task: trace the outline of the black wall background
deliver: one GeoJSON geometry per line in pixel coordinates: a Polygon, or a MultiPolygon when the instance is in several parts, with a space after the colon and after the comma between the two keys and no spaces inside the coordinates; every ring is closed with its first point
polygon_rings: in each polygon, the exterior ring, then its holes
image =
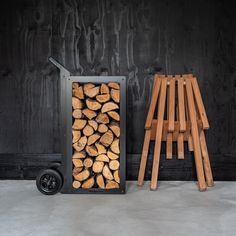
{"type": "MultiPolygon", "coordinates": [[[[70,71],[75,75],[99,75],[103,71],[108,71],[108,75],[126,75],[128,90],[127,111],[127,179],[136,179],[144,133],[144,125],[150,98],[153,74],[157,72],[169,74],[194,73],[198,78],[211,127],[207,134],[207,140],[214,176],[218,180],[236,180],[236,119],[236,104],[235,100],[236,90],[236,31],[235,8],[232,1],[188,0],[153,0],[149,1],[113,0],[83,0],[9,0],[1,4],[0,13],[0,178],[11,178],[28,179],[33,178],[41,168],[47,166],[50,161],[60,160],[59,123],[58,70],[48,62],[47,57],[52,56],[63,64],[70,71]]],[[[161,161],[160,179],[174,179],[189,180],[195,178],[194,164],[192,155],[187,154],[185,161],[166,161],[163,154],[161,161]]],[[[146,178],[150,178],[150,171],[147,171],[146,178]]],[[[149,160],[148,166],[152,165],[149,160]]]]}

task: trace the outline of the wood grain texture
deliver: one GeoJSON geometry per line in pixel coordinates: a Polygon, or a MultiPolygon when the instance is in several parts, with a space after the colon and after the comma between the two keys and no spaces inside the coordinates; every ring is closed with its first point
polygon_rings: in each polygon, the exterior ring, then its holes
{"type": "MultiPolygon", "coordinates": [[[[60,153],[59,130],[59,114],[58,71],[47,60],[48,56],[52,56],[66,66],[68,70],[77,75],[97,75],[101,74],[116,75],[126,75],[128,84],[127,99],[127,154],[139,157],[130,159],[127,163],[127,178],[136,178],[144,137],[144,126],[149,105],[154,73],[159,72],[163,74],[185,74],[190,73],[197,77],[209,121],[211,127],[206,137],[208,146],[209,156],[221,157],[214,160],[213,174],[223,179],[231,173],[232,179],[236,180],[235,175],[228,163],[228,156],[231,156],[230,163],[235,166],[236,126],[236,49],[236,32],[235,9],[233,2],[223,1],[196,1],[179,0],[175,1],[163,0],[138,1],[132,0],[123,1],[103,0],[97,1],[63,0],[45,1],[21,0],[8,0],[1,4],[0,11],[0,142],[0,153],[12,154],[17,153],[24,155],[28,153],[60,153]],[[225,166],[219,166],[225,161],[225,166]]],[[[34,170],[28,174],[21,174],[33,167],[38,168],[38,163],[28,155],[28,161],[23,160],[19,172],[1,164],[1,176],[26,176],[33,176],[34,170]],[[33,164],[28,167],[27,162],[33,164]]],[[[178,170],[169,172],[165,165],[164,171],[160,170],[160,177],[175,179],[176,175],[184,179],[191,179],[188,169],[183,166],[183,171],[179,174],[178,170]]],[[[171,161],[163,159],[162,164],[172,167],[171,161]]],[[[187,158],[181,162],[191,166],[191,160],[187,158]]]]}

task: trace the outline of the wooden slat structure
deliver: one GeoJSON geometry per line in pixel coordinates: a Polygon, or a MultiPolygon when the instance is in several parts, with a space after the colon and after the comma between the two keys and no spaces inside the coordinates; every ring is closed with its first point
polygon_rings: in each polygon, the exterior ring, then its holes
{"type": "Polygon", "coordinates": [[[177,142],[177,156],[179,160],[184,159],[184,142],[188,142],[188,150],[194,152],[195,163],[199,190],[204,191],[206,190],[206,186],[210,187],[214,185],[204,131],[209,128],[209,124],[198,84],[197,79],[191,75],[177,75],[173,76],[155,75],[154,79],[152,96],[145,127],[145,136],[139,171],[138,182],[139,187],[143,185],[146,166],[148,155],[150,141],[155,141],[155,145],[152,169],[151,186],[150,185],[151,190],[155,190],[157,188],[158,180],[158,175],[160,160],[161,146],[161,142],[166,142],[166,159],[172,160],[173,142],[177,142]],[[154,119],[156,107],[157,109],[157,118],[154,119]]]}

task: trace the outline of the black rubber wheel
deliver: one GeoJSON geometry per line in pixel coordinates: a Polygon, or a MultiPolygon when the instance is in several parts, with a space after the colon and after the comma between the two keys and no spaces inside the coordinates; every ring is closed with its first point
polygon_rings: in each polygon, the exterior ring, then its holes
{"type": "Polygon", "coordinates": [[[47,195],[53,195],[59,192],[62,186],[62,178],[59,172],[55,170],[51,169],[47,169],[42,171],[38,174],[38,175],[36,179],[36,185],[39,191],[44,194],[47,195]]]}

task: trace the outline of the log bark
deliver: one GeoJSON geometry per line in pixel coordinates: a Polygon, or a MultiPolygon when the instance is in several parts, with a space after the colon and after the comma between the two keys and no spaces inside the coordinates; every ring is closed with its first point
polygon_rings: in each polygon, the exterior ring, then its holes
{"type": "Polygon", "coordinates": [[[96,157],[96,161],[109,162],[109,160],[108,156],[104,154],[101,154],[96,157]]]}
{"type": "Polygon", "coordinates": [[[87,138],[88,137],[85,136],[81,137],[77,143],[73,144],[74,149],[78,152],[82,151],[87,143],[87,138]]]}
{"type": "Polygon", "coordinates": [[[116,103],[112,102],[109,102],[105,103],[102,107],[101,112],[103,113],[114,110],[119,109],[119,107],[116,103]]]}
{"type": "Polygon", "coordinates": [[[80,159],[73,159],[73,163],[75,167],[83,167],[83,161],[80,159]]]}
{"type": "Polygon", "coordinates": [[[118,155],[109,150],[108,152],[107,150],[107,156],[110,158],[108,159],[115,160],[119,158],[119,156],[118,155]]]}
{"type": "Polygon", "coordinates": [[[86,179],[90,176],[90,172],[87,170],[83,170],[83,171],[79,173],[76,175],[74,175],[74,179],[80,181],[80,182],[85,180],[86,179]]]}
{"type": "Polygon", "coordinates": [[[108,180],[112,180],[113,178],[112,172],[110,170],[108,166],[109,165],[105,165],[103,168],[103,169],[102,173],[104,177],[108,180]]]}
{"type": "Polygon", "coordinates": [[[117,103],[121,102],[120,101],[120,90],[112,89],[111,90],[111,97],[113,100],[114,101],[117,103]]]}
{"type": "Polygon", "coordinates": [[[120,89],[120,85],[118,83],[114,82],[110,82],[109,84],[108,82],[108,87],[119,90],[120,89]]]}
{"type": "Polygon", "coordinates": [[[83,110],[82,109],[82,113],[90,120],[97,116],[97,113],[94,111],[87,108],[83,110]]]}
{"type": "Polygon", "coordinates": [[[99,85],[98,87],[94,87],[89,89],[86,89],[84,92],[85,95],[91,98],[93,98],[99,94],[100,89],[99,85]]]}
{"type": "Polygon", "coordinates": [[[99,187],[100,188],[104,189],[105,187],[104,179],[102,175],[100,173],[98,176],[97,174],[96,181],[96,182],[99,187]]]}
{"type": "Polygon", "coordinates": [[[101,87],[100,92],[101,90],[101,94],[108,94],[109,92],[109,88],[106,84],[102,84],[101,87]]]}
{"type": "Polygon", "coordinates": [[[72,116],[76,119],[81,119],[82,117],[82,113],[81,109],[75,109],[72,114],[72,116]]]}
{"type": "Polygon", "coordinates": [[[120,136],[120,127],[118,123],[114,122],[113,122],[109,124],[109,128],[112,130],[115,135],[115,136],[119,138],[120,136]]]}
{"type": "Polygon", "coordinates": [[[116,138],[112,143],[110,147],[111,151],[115,153],[115,154],[119,154],[120,152],[119,143],[119,139],[116,138]]]}
{"type": "Polygon", "coordinates": [[[94,173],[101,173],[103,169],[104,165],[104,162],[99,161],[95,161],[93,164],[93,165],[92,169],[94,173]]]}
{"type": "Polygon", "coordinates": [[[94,133],[94,129],[89,125],[86,125],[83,130],[83,134],[86,136],[90,136],[94,133]]]}
{"type": "Polygon", "coordinates": [[[117,182],[113,181],[108,181],[106,185],[106,189],[114,189],[119,188],[119,184],[117,182]]]}
{"type": "Polygon", "coordinates": [[[79,141],[77,140],[79,140],[81,136],[81,132],[78,130],[72,130],[72,135],[73,139],[72,137],[72,143],[75,143],[79,141]]]}
{"type": "Polygon", "coordinates": [[[95,145],[97,149],[97,151],[99,155],[102,154],[106,154],[107,151],[105,147],[101,144],[97,142],[96,141],[95,145]]]}
{"type": "Polygon", "coordinates": [[[108,129],[107,125],[103,124],[99,124],[98,129],[98,130],[100,133],[104,133],[108,131],[108,129]]]}
{"type": "Polygon", "coordinates": [[[83,164],[85,168],[89,168],[92,167],[93,163],[93,159],[89,157],[90,158],[85,158],[83,164]]]}
{"type": "Polygon", "coordinates": [[[109,163],[109,168],[112,170],[118,170],[120,165],[119,161],[115,160],[111,160],[109,163]]]}
{"type": "Polygon", "coordinates": [[[97,117],[96,116],[96,121],[97,123],[108,124],[109,122],[109,118],[107,114],[99,113],[97,117]]]}
{"type": "Polygon", "coordinates": [[[85,148],[88,155],[94,157],[94,156],[98,156],[98,154],[97,150],[95,146],[91,146],[87,145],[86,148],[85,148]]]}
{"type": "Polygon", "coordinates": [[[91,145],[95,143],[101,136],[100,134],[96,133],[88,137],[88,145],[91,145]]]}
{"type": "Polygon", "coordinates": [[[106,113],[112,118],[117,121],[120,121],[120,115],[115,111],[111,111],[106,113]]]}
{"type": "Polygon", "coordinates": [[[95,182],[94,179],[94,177],[92,177],[87,180],[82,184],[82,188],[87,189],[88,189],[92,188],[95,182]]]}
{"type": "Polygon", "coordinates": [[[97,131],[98,127],[98,125],[96,121],[94,120],[89,120],[88,123],[92,128],[93,126],[94,131],[97,131]]]}
{"type": "Polygon", "coordinates": [[[81,184],[79,181],[73,181],[73,185],[72,183],[73,188],[77,189],[80,188],[81,184]]]}
{"type": "Polygon", "coordinates": [[[96,100],[100,103],[104,103],[109,101],[110,99],[110,94],[101,94],[103,95],[98,95],[96,96],[96,100]]]}
{"type": "Polygon", "coordinates": [[[100,109],[102,106],[100,103],[95,100],[90,99],[86,99],[86,104],[88,108],[95,111],[100,109]]]}
{"type": "Polygon", "coordinates": [[[84,128],[87,122],[87,120],[81,119],[75,119],[74,123],[73,124],[72,129],[76,130],[80,130],[84,128]]]}
{"type": "Polygon", "coordinates": [[[101,138],[100,139],[100,143],[101,143],[106,147],[107,147],[112,144],[114,137],[113,133],[109,130],[104,134],[103,134],[101,138]]]}
{"type": "Polygon", "coordinates": [[[120,179],[119,170],[115,170],[117,171],[114,171],[113,176],[114,176],[114,180],[118,183],[120,183],[120,179]]]}
{"type": "Polygon", "coordinates": [[[87,157],[86,156],[86,153],[84,151],[80,152],[75,151],[72,157],[72,159],[83,158],[87,157]]]}
{"type": "Polygon", "coordinates": [[[73,109],[82,109],[83,108],[83,104],[81,100],[75,97],[72,97],[72,105],[73,109]]]}

